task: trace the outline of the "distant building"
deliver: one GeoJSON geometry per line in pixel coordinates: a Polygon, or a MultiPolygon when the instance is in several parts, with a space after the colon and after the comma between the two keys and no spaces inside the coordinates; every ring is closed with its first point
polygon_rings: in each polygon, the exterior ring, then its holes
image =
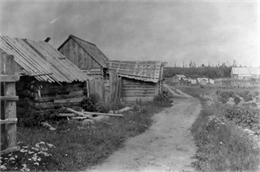
{"type": "Polygon", "coordinates": [[[186,76],[184,75],[175,75],[175,77],[174,75],[172,79],[174,79],[171,81],[175,82],[178,82],[182,80],[187,80],[186,76]]]}
{"type": "Polygon", "coordinates": [[[197,80],[196,79],[188,78],[188,82],[189,82],[193,85],[197,84],[197,80]]]}
{"type": "Polygon", "coordinates": [[[198,83],[201,85],[207,85],[208,83],[208,78],[197,78],[198,83]]]}
{"type": "Polygon", "coordinates": [[[231,74],[231,78],[236,79],[247,79],[256,78],[256,79],[260,78],[260,68],[244,68],[234,67],[233,69],[232,67],[231,74]]]}

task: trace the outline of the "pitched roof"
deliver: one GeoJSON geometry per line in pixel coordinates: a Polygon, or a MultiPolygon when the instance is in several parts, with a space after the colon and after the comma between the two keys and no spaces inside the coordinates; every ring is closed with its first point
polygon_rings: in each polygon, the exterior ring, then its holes
{"type": "Polygon", "coordinates": [[[52,73],[51,75],[47,75],[37,76],[35,78],[40,81],[57,82],[63,82],[84,81],[90,78],[63,55],[49,44],[43,41],[34,41],[26,39],[12,38],[5,36],[0,36],[0,47],[6,54],[14,55],[14,59],[16,63],[20,65],[29,75],[46,74],[52,73]]]}
{"type": "Polygon", "coordinates": [[[153,82],[155,83],[159,81],[160,77],[160,73],[162,72],[162,68],[163,62],[155,61],[119,61],[113,60],[115,61],[108,61],[107,64],[109,70],[113,70],[117,72],[119,76],[130,78],[138,80],[153,82]]]}
{"type": "Polygon", "coordinates": [[[78,46],[81,46],[94,60],[104,68],[106,68],[107,67],[105,62],[108,60],[110,60],[104,55],[106,54],[103,54],[95,44],[89,42],[77,37],[73,35],[69,35],[69,36],[58,48],[59,51],[61,47],[62,48],[65,43],[70,39],[72,39],[80,45],[78,46]]]}
{"type": "Polygon", "coordinates": [[[260,68],[232,68],[232,74],[245,75],[260,75],[260,68]]]}

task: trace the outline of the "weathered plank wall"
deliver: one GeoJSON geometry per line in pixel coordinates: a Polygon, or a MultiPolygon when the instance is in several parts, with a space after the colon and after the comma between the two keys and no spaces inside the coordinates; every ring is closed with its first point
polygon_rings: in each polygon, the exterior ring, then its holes
{"type": "Polygon", "coordinates": [[[89,70],[95,68],[101,68],[101,67],[85,50],[75,41],[76,40],[70,39],[58,50],[64,55],[72,62],[81,69],[84,70],[89,70]]]}
{"type": "Polygon", "coordinates": [[[94,94],[94,93],[98,94],[101,99],[104,99],[104,89],[105,91],[104,86],[104,80],[101,78],[97,79],[94,79],[90,81],[88,81],[89,88],[89,92],[90,94],[94,94]]]}
{"type": "Polygon", "coordinates": [[[88,82],[90,92],[89,90],[90,95],[95,93],[99,95],[101,99],[102,99],[106,102],[111,102],[118,101],[121,97],[121,89],[122,91],[121,84],[121,77],[120,77],[114,72],[109,71],[109,80],[105,80],[103,77],[97,78],[94,79],[88,82]]]}
{"type": "MultiPolygon", "coordinates": [[[[3,55],[4,57],[6,53],[0,49],[0,53],[2,57],[1,56],[0,68],[0,72],[2,75],[4,71],[5,73],[6,69],[6,62],[2,60],[4,60],[3,55]]],[[[14,70],[14,74],[20,73],[24,71],[23,70],[21,66],[15,62],[15,61],[14,59],[12,66],[12,70],[14,70]]]]}
{"type": "Polygon", "coordinates": [[[158,87],[157,84],[151,82],[147,82],[135,80],[134,79],[122,78],[122,100],[129,101],[137,101],[135,100],[149,101],[153,100],[154,96],[156,95],[158,91],[158,87]]]}
{"type": "Polygon", "coordinates": [[[15,75],[14,76],[15,72],[14,57],[5,53],[1,50],[0,54],[1,74],[0,72],[1,90],[1,94],[0,98],[1,102],[1,118],[0,122],[1,126],[1,154],[10,152],[19,149],[19,147],[17,147],[16,134],[17,129],[16,125],[17,121],[16,112],[16,100],[17,102],[18,98],[16,95],[15,82],[19,81],[19,76],[15,75]]]}

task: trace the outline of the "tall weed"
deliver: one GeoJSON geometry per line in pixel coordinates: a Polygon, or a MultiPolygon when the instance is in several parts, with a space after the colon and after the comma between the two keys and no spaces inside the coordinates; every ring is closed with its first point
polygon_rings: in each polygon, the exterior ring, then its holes
{"type": "Polygon", "coordinates": [[[193,163],[197,170],[205,172],[212,171],[258,171],[259,162],[260,148],[252,138],[251,136],[246,133],[243,129],[238,127],[232,122],[230,122],[222,115],[225,110],[218,107],[208,107],[204,105],[204,109],[196,120],[192,127],[192,131],[198,148],[195,157],[197,161],[193,163]]]}

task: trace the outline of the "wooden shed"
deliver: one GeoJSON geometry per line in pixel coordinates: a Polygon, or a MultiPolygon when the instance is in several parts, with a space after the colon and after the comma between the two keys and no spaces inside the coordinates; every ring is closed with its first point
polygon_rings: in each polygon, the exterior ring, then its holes
{"type": "Polygon", "coordinates": [[[100,51],[98,47],[94,44],[77,37],[72,35],[68,35],[70,36],[59,46],[58,50],[64,55],[73,63],[90,76],[96,77],[97,76],[104,76],[104,73],[107,68],[107,66],[105,62],[109,60],[108,59],[105,55],[105,54],[100,51]]]}
{"type": "MultiPolygon", "coordinates": [[[[0,47],[1,57],[7,57],[11,55],[14,56],[15,66],[15,73],[20,76],[20,80],[16,86],[19,98],[18,105],[21,109],[27,108],[27,107],[37,111],[42,111],[62,107],[69,107],[78,106],[81,100],[85,97],[86,87],[86,81],[90,78],[75,65],[63,55],[49,44],[43,41],[34,41],[27,39],[12,38],[5,36],[0,36],[0,47]]],[[[5,66],[1,66],[3,69],[5,66]]]]}
{"type": "Polygon", "coordinates": [[[138,100],[145,101],[152,101],[154,97],[155,96],[160,92],[162,91],[163,69],[164,64],[163,62],[155,61],[108,61],[107,64],[109,71],[116,71],[118,75],[122,78],[121,92],[121,96],[122,100],[127,101],[134,101],[138,100]]]}

